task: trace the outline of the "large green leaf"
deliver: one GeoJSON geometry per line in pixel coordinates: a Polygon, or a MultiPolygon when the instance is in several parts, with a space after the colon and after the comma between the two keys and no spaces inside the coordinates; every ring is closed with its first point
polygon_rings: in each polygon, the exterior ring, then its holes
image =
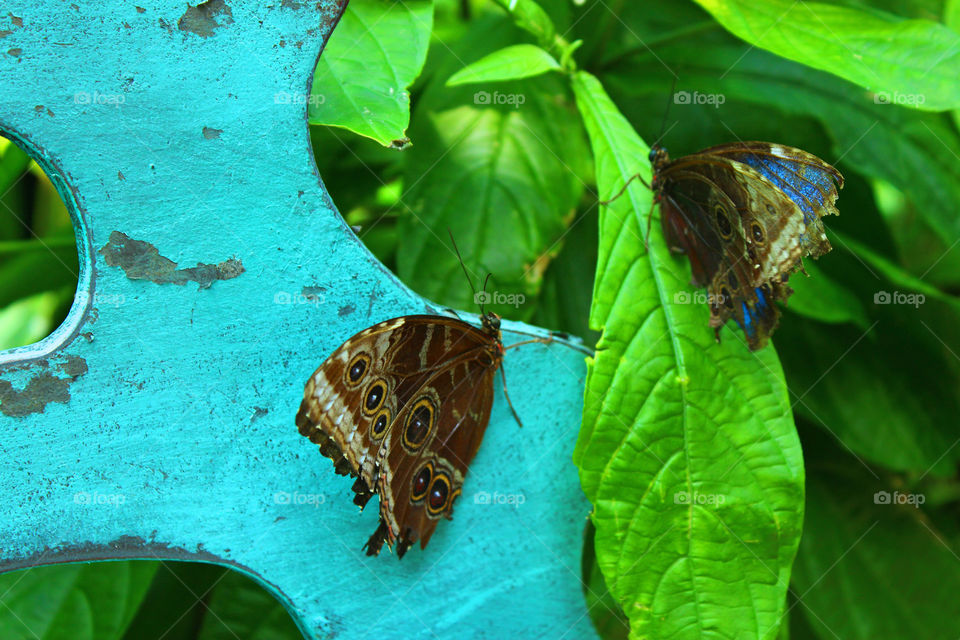
{"type": "Polygon", "coordinates": [[[798,2],[790,0],[696,0],[728,30],[751,44],[800,63],[835,74],[872,91],[880,104],[895,104],[935,111],[960,107],[960,86],[956,83],[960,70],[960,35],[938,23],[926,20],[906,20],[890,14],[814,2],[798,2]]]}
{"type": "Polygon", "coordinates": [[[451,76],[447,82],[447,86],[485,82],[493,82],[531,77],[553,70],[560,70],[560,65],[550,54],[538,46],[529,44],[520,44],[506,47],[488,55],[462,69],[451,76]]]}
{"type": "Polygon", "coordinates": [[[112,640],[121,638],[143,599],[158,565],[147,562],[118,561],[106,563],[60,565],[24,570],[0,575],[0,592],[4,606],[0,608],[0,639],[9,640],[112,640]]]}
{"type": "MultiPolygon", "coordinates": [[[[590,325],[603,331],[588,372],[583,425],[574,455],[584,490],[594,505],[597,559],[609,587],[631,620],[631,638],[777,637],[791,566],[799,539],[803,509],[803,463],[779,363],[772,347],[751,354],[738,331],[724,328],[722,345],[714,342],[705,305],[679,304],[676,294],[687,289],[689,266],[671,257],[658,233],[651,234],[649,254],[644,249],[643,232],[650,203],[650,191],[635,181],[620,199],[601,210],[599,256],[590,325]]],[[[615,193],[646,158],[647,149],[592,75],[580,73],[574,77],[574,90],[594,151],[598,187],[602,198],[615,193]]]]}
{"type": "Polygon", "coordinates": [[[437,68],[434,79],[419,99],[411,130],[418,143],[405,154],[404,182],[397,259],[397,275],[420,293],[449,306],[476,309],[475,301],[449,242],[448,228],[451,232],[474,279],[474,287],[485,272],[493,273],[490,288],[495,305],[490,308],[517,320],[532,315],[544,272],[562,246],[584,188],[590,153],[566,83],[557,73],[508,82],[455,87],[443,86],[453,69],[499,47],[516,32],[504,15],[477,24],[446,64],[437,68]]]}
{"type": "Polygon", "coordinates": [[[309,119],[311,123],[342,127],[371,138],[385,146],[404,147],[409,118],[409,96],[407,90],[419,73],[424,63],[431,33],[433,10],[433,0],[408,0],[404,2],[386,2],[382,0],[353,0],[349,4],[318,62],[309,103],[309,119]]]}
{"type": "Polygon", "coordinates": [[[794,574],[795,591],[801,599],[793,614],[806,616],[821,638],[835,638],[873,640],[880,638],[939,639],[960,637],[960,600],[955,596],[960,589],[960,540],[954,514],[932,514],[927,495],[902,484],[896,479],[873,473],[848,456],[826,452],[826,447],[813,444],[805,435],[804,448],[815,452],[816,463],[811,463],[808,476],[807,520],[794,574]]]}

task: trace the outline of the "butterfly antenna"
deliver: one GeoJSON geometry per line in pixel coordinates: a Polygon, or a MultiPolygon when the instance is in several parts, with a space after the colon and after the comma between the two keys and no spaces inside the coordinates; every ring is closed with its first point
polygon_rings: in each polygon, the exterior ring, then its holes
{"type": "Polygon", "coordinates": [[[507,388],[507,383],[505,373],[505,369],[501,361],[500,370],[503,380],[503,389],[505,398],[514,417],[520,428],[522,428],[523,424],[511,401],[507,388]]]}
{"type": "MultiPolygon", "coordinates": [[[[474,295],[474,299],[477,300],[477,293],[472,283],[469,273],[468,273],[461,255],[453,237],[452,232],[448,227],[448,233],[450,238],[459,262],[462,268],[469,285],[474,295]]],[[[481,305],[481,313],[482,311],[482,303],[481,305]]]]}
{"type": "Polygon", "coordinates": [[[486,300],[487,298],[486,290],[488,282],[492,276],[492,273],[488,272],[483,284],[481,302],[480,301],[481,315],[486,315],[483,308],[483,304],[482,300],[486,300]]]}
{"type": "Polygon", "coordinates": [[[665,129],[669,114],[671,104],[674,100],[675,93],[678,77],[674,75],[669,94],[667,104],[665,108],[660,130],[653,146],[656,146],[661,141],[665,134],[665,129]]]}

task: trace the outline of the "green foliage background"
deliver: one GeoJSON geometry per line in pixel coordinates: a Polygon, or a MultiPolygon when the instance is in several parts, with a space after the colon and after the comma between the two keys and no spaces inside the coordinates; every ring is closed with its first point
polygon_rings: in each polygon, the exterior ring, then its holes
{"type": "MultiPolygon", "coordinates": [[[[318,66],[310,112],[315,157],[333,200],[373,253],[416,291],[450,307],[472,309],[474,301],[445,238],[449,227],[473,272],[493,272],[492,290],[525,299],[494,308],[503,315],[583,336],[595,349],[586,390],[583,428],[573,457],[594,510],[584,546],[583,579],[586,605],[604,638],[790,637],[801,638],[940,638],[960,636],[958,497],[960,386],[960,118],[960,1],[886,0],[821,3],[780,0],[637,3],[624,0],[352,1],[318,66]],[[726,327],[715,344],[705,305],[687,304],[689,265],[666,250],[655,219],[648,250],[643,241],[652,194],[637,181],[610,207],[597,207],[638,171],[649,181],[648,145],[660,140],[676,157],[713,144],[755,138],[804,148],[840,168],[847,181],[838,203],[841,216],[825,221],[835,250],[790,280],[795,289],[771,348],[750,354],[738,330],[726,327]],[[884,294],[912,295],[919,304],[881,304],[884,294]]],[[[242,576],[199,565],[121,562],[37,569],[0,576],[0,638],[58,638],[138,638],[174,623],[170,638],[298,638],[298,633],[279,605],[242,576]]],[[[76,285],[76,257],[68,218],[50,186],[14,145],[0,149],[0,347],[23,345],[46,335],[64,316],[76,285]]]]}

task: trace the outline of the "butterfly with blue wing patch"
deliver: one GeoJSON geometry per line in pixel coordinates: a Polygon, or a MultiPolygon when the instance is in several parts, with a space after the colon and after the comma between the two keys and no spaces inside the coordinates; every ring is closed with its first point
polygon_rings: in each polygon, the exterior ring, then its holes
{"type": "Polygon", "coordinates": [[[786,284],[791,273],[803,269],[802,257],[823,255],[831,249],[821,218],[838,212],[834,204],[844,179],[835,168],[810,153],[791,147],[764,142],[739,142],[712,147],[672,161],[664,148],[654,145],[649,156],[653,171],[652,189],[661,208],[661,221],[666,239],[672,251],[687,254],[691,264],[693,285],[708,288],[708,300],[711,312],[710,323],[719,339],[720,328],[731,318],[742,328],[752,351],[763,347],[777,326],[780,313],[775,302],[786,302],[793,290],[786,284]]]}

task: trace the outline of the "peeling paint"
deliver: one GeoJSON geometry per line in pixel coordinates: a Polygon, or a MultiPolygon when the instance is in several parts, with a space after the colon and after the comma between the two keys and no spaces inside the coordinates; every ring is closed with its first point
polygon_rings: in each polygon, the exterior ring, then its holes
{"type": "Polygon", "coordinates": [[[355,306],[351,304],[347,304],[339,308],[338,313],[338,317],[343,317],[347,316],[351,314],[355,311],[355,306]]]}
{"type": "MultiPolygon", "coordinates": [[[[69,387],[78,378],[86,374],[88,370],[86,362],[82,357],[71,356],[57,367],[68,377],[61,378],[46,370],[36,373],[27,383],[22,390],[15,390],[8,380],[0,380],[0,412],[10,417],[22,417],[35,413],[43,413],[47,404],[51,402],[68,403],[70,399],[69,387]]],[[[38,364],[46,369],[49,364],[41,360],[38,364]]]]}
{"type": "Polygon", "coordinates": [[[203,137],[209,140],[214,139],[218,139],[224,130],[212,128],[204,126],[202,129],[203,137]]]}
{"type": "Polygon", "coordinates": [[[215,35],[214,30],[233,23],[232,12],[224,0],[208,0],[195,6],[190,6],[176,24],[181,31],[190,32],[205,38],[215,35]]]}
{"type": "Polygon", "coordinates": [[[255,406],[254,409],[254,413],[251,417],[249,423],[252,425],[256,421],[265,416],[269,413],[269,409],[263,407],[255,406]]]}
{"type": "Polygon", "coordinates": [[[158,250],[148,242],[133,239],[119,231],[112,231],[109,242],[99,250],[108,265],[122,268],[130,280],[149,280],[158,284],[171,284],[183,285],[190,281],[197,282],[200,289],[209,288],[214,281],[232,279],[242,274],[245,270],[240,260],[232,258],[214,265],[210,264],[198,263],[196,267],[178,269],[178,264],[160,255],[158,250]]]}

